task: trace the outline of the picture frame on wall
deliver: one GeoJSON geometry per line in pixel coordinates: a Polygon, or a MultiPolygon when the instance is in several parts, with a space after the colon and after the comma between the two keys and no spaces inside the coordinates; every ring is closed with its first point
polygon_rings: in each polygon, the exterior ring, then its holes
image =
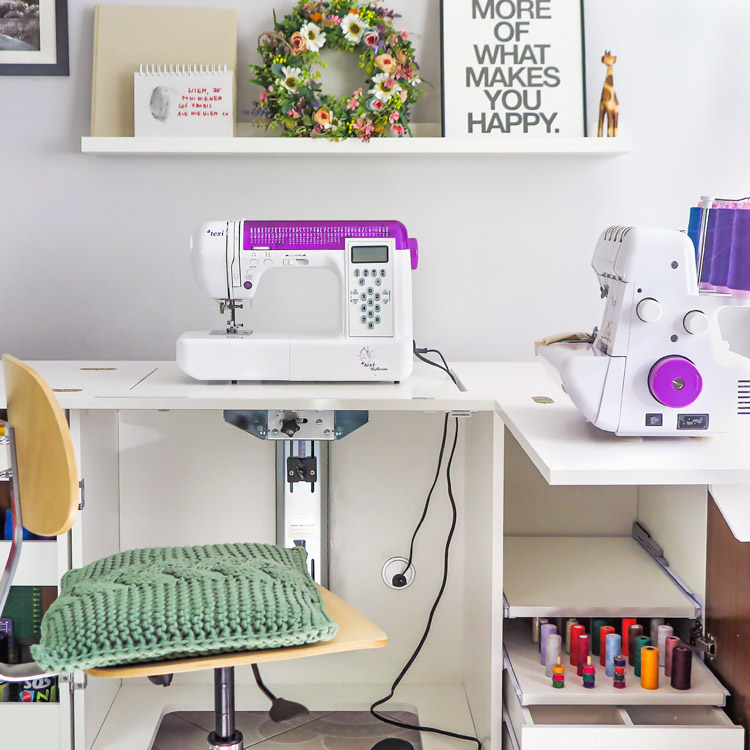
{"type": "Polygon", "coordinates": [[[69,76],[68,15],[68,0],[0,0],[0,75],[69,76]]]}
{"type": "Polygon", "coordinates": [[[442,42],[443,135],[447,137],[558,136],[581,137],[587,135],[586,118],[584,19],[583,0],[441,0],[442,42]]]}

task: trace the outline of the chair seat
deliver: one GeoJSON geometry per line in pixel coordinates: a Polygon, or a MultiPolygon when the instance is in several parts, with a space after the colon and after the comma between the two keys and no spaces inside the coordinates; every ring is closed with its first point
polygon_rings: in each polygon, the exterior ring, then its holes
{"type": "Polygon", "coordinates": [[[108,678],[143,677],[253,664],[349,651],[383,647],[387,644],[387,636],[384,631],[355,609],[326,589],[318,587],[329,615],[339,626],[338,633],[332,640],[307,644],[302,646],[230,653],[208,656],[121,666],[89,669],[84,671],[93,676],[108,678]]]}
{"type": "Polygon", "coordinates": [[[339,627],[327,612],[321,596],[307,570],[305,550],[258,543],[243,543],[185,547],[151,548],[124,551],[64,574],[60,595],[43,617],[41,644],[31,647],[35,661],[48,672],[65,672],[195,658],[246,651],[301,647],[311,643],[331,641],[339,627]]]}

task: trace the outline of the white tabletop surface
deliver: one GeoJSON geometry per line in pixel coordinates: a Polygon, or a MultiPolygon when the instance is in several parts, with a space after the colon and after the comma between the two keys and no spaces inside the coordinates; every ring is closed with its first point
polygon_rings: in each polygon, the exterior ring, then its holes
{"type": "MultiPolygon", "coordinates": [[[[183,374],[173,362],[98,362],[42,361],[31,363],[48,381],[65,409],[244,409],[260,408],[353,409],[404,411],[441,411],[446,410],[496,411],[549,484],[570,485],[705,484],[750,484],[750,423],[745,431],[702,439],[670,438],[619,439],[586,423],[567,396],[538,363],[456,363],[451,366],[461,385],[459,390],[441,370],[416,362],[412,377],[400,383],[201,383],[183,374]],[[536,403],[532,398],[547,395],[554,403],[536,403]]],[[[0,406],[6,401],[0,380],[0,406]]]]}

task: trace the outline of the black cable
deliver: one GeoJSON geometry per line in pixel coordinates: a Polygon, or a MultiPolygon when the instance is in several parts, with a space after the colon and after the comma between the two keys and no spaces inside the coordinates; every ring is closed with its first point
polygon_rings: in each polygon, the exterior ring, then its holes
{"type": "Polygon", "coordinates": [[[406,580],[404,576],[411,566],[413,561],[413,556],[415,541],[429,510],[432,495],[439,479],[446,443],[449,415],[446,413],[444,421],[443,430],[436,472],[431,486],[426,499],[421,517],[413,533],[410,544],[408,560],[401,575],[403,580],[401,586],[406,585],[406,580]]]}
{"type": "MultiPolygon", "coordinates": [[[[476,737],[431,727],[407,723],[393,719],[377,712],[376,708],[392,699],[397,688],[408,671],[419,655],[429,635],[436,611],[444,593],[447,584],[450,548],[457,522],[457,509],[452,487],[451,468],[456,449],[459,431],[459,420],[455,417],[455,430],[451,450],[446,468],[446,475],[448,495],[452,510],[452,520],[445,547],[444,554],[443,575],[439,591],[431,608],[424,631],[416,648],[403,668],[392,684],[388,695],[374,702],[370,708],[370,713],[377,719],[384,723],[401,728],[437,734],[456,739],[476,743],[478,750],[482,750],[482,742],[476,737]]],[[[446,414],[446,426],[448,416],[446,414]]]]}
{"type": "Polygon", "coordinates": [[[421,361],[445,371],[449,376],[455,385],[458,385],[457,381],[450,369],[444,357],[440,351],[436,349],[424,348],[417,348],[416,342],[413,340],[413,354],[421,361]],[[438,355],[442,361],[442,365],[423,356],[425,353],[433,353],[438,355]]]}

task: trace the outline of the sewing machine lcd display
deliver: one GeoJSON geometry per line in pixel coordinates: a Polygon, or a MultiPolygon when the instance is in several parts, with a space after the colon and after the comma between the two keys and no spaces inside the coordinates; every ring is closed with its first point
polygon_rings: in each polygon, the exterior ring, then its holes
{"type": "Polygon", "coordinates": [[[194,269],[198,283],[203,292],[219,301],[221,312],[229,311],[230,319],[225,330],[185,333],[177,341],[177,362],[188,375],[200,380],[279,380],[314,381],[403,380],[412,372],[411,270],[417,269],[417,244],[399,221],[314,222],[241,220],[208,223],[199,228],[191,243],[194,269]],[[288,337],[245,330],[234,312],[243,307],[244,300],[253,300],[266,270],[326,268],[334,273],[340,280],[342,329],[339,335],[315,336],[291,333],[288,337]]]}

